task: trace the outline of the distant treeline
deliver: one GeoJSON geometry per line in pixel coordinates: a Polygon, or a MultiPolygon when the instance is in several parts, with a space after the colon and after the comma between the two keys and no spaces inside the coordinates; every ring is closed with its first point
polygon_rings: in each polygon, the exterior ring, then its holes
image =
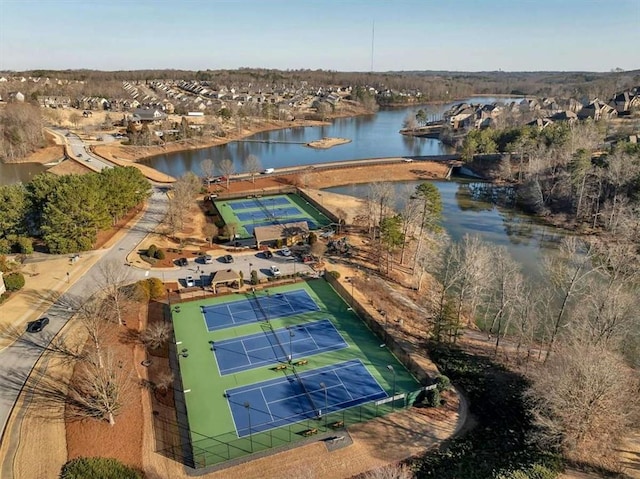
{"type": "MultiPolygon", "coordinates": [[[[160,70],[110,71],[84,70],[37,70],[21,72],[10,72],[10,76],[45,77],[63,80],[80,80],[85,82],[81,89],[83,94],[95,94],[102,90],[110,91],[109,83],[125,81],[174,80],[198,80],[210,82],[214,86],[251,85],[264,87],[270,85],[303,85],[303,81],[315,86],[332,85],[370,86],[380,90],[413,90],[422,92],[425,101],[451,100],[477,94],[533,95],[543,96],[608,99],[614,92],[640,85],[640,70],[599,73],[595,72],[460,72],[430,71],[380,72],[341,72],[326,70],[277,70],[245,68],[234,70],[208,70],[194,71],[165,69],[160,70]]],[[[49,89],[58,89],[59,85],[53,86],[49,89]]]]}

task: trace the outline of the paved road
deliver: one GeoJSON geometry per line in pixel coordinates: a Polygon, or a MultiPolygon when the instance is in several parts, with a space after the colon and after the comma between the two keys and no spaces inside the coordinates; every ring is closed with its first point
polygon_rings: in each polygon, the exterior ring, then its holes
{"type": "Polygon", "coordinates": [[[86,166],[95,171],[100,171],[106,168],[112,168],[114,165],[104,159],[92,154],[83,141],[77,135],[62,128],[50,128],[50,130],[64,139],[68,146],[69,155],[72,155],[74,160],[83,162],[86,166]]]}
{"type": "MultiPolygon", "coordinates": [[[[0,352],[0,430],[4,436],[6,423],[16,400],[32,368],[42,352],[43,348],[73,315],[74,309],[72,305],[96,292],[100,283],[100,266],[113,261],[126,265],[126,255],[135,249],[148,233],[155,230],[167,211],[168,201],[165,188],[154,187],[149,205],[141,219],[112,247],[104,252],[99,260],[44,314],[51,318],[51,323],[41,334],[31,335],[25,334],[13,345],[0,352]]],[[[190,261],[188,266],[160,271],[150,271],[134,267],[127,269],[132,282],[151,275],[166,280],[179,280],[184,287],[184,278],[190,274],[200,281],[213,271],[230,268],[243,271],[245,279],[250,277],[250,269],[258,270],[260,277],[270,275],[269,268],[272,264],[278,265],[283,275],[303,271],[312,271],[305,265],[276,254],[270,259],[265,259],[260,253],[250,250],[242,253],[233,254],[234,264],[223,263],[219,258],[214,258],[214,263],[206,265],[200,262],[190,261]]],[[[11,477],[4,471],[0,470],[0,477],[11,477]]],[[[12,466],[6,463],[3,468],[12,466]]]]}

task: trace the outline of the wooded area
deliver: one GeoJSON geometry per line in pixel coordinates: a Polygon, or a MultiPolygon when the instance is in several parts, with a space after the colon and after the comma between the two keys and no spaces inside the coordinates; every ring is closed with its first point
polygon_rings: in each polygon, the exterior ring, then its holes
{"type": "Polygon", "coordinates": [[[30,238],[37,238],[50,253],[69,253],[89,250],[93,247],[99,231],[109,228],[133,208],[150,196],[151,186],[138,169],[131,167],[122,168],[116,167],[89,174],[60,176],[45,174],[37,175],[30,183],[0,186],[0,253],[5,254],[14,251],[25,253],[33,252],[30,238]]]}

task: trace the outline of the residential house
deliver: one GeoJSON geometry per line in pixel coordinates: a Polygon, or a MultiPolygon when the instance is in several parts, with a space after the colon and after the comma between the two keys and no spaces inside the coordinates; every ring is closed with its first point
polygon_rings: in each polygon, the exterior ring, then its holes
{"type": "Polygon", "coordinates": [[[609,101],[608,105],[616,110],[619,115],[628,115],[632,108],[640,108],[640,94],[629,91],[623,91],[615,94],[611,100],[609,101]]]}
{"type": "Polygon", "coordinates": [[[576,113],[570,110],[564,110],[559,112],[558,112],[549,117],[550,120],[554,121],[566,121],[572,123],[578,120],[578,117],[576,113]]]}
{"type": "Polygon", "coordinates": [[[542,130],[548,126],[554,123],[554,121],[549,118],[538,118],[526,124],[528,126],[536,127],[540,130],[542,130]]]}
{"type": "Polygon", "coordinates": [[[6,290],[6,289],[3,277],[3,274],[0,270],[0,295],[4,293],[6,290]]]}
{"type": "Polygon", "coordinates": [[[607,119],[617,116],[618,112],[612,107],[596,98],[588,104],[581,109],[577,114],[578,118],[581,119],[593,118],[594,120],[607,119]]]}
{"type": "Polygon", "coordinates": [[[132,115],[128,120],[135,123],[158,123],[167,118],[167,114],[157,108],[138,108],[134,110],[132,115]]]}

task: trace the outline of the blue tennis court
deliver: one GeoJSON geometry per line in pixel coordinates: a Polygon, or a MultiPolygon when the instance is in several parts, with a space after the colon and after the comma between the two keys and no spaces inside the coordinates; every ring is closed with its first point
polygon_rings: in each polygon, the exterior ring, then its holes
{"type": "Polygon", "coordinates": [[[275,218],[285,218],[289,221],[290,218],[300,214],[300,209],[293,207],[285,207],[281,208],[269,208],[235,213],[239,220],[243,222],[255,220],[259,220],[275,218]]]}
{"type": "Polygon", "coordinates": [[[280,318],[319,310],[318,306],[305,289],[300,289],[287,292],[262,295],[262,296],[214,305],[201,307],[208,331],[212,331],[268,319],[280,318]]]}
{"type": "Polygon", "coordinates": [[[293,360],[335,350],[346,348],[348,345],[330,321],[326,319],[274,330],[267,329],[263,332],[227,340],[215,341],[213,348],[221,376],[280,362],[286,362],[289,358],[293,360]]]}
{"type": "Polygon", "coordinates": [[[356,359],[300,373],[296,376],[287,370],[284,377],[250,385],[231,389],[225,391],[231,410],[237,433],[241,437],[294,423],[351,407],[368,402],[388,397],[386,393],[360,360],[356,359]]]}
{"type": "Polygon", "coordinates": [[[266,197],[264,198],[256,199],[234,200],[228,202],[229,206],[235,211],[246,209],[252,209],[261,208],[261,204],[268,207],[274,206],[291,205],[291,202],[285,197],[266,197]]]}

